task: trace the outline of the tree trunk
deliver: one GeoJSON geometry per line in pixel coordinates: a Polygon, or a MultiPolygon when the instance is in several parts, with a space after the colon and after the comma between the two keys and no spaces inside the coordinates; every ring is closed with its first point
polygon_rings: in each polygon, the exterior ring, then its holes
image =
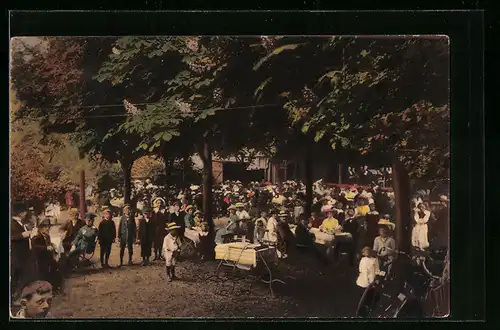
{"type": "Polygon", "coordinates": [[[408,253],[411,253],[411,236],[412,228],[410,200],[411,193],[410,188],[410,181],[408,173],[402,164],[396,161],[393,165],[393,184],[395,196],[396,208],[396,246],[398,250],[408,253]]]}
{"type": "Polygon", "coordinates": [[[214,251],[214,247],[215,228],[213,218],[212,205],[212,152],[210,144],[207,137],[205,139],[203,149],[203,154],[202,158],[203,162],[203,209],[205,221],[207,222],[209,231],[208,240],[212,244],[207,244],[206,249],[203,253],[207,260],[212,260],[215,258],[214,251]]]}
{"type": "Polygon", "coordinates": [[[190,155],[186,155],[183,157],[182,174],[182,181],[184,185],[186,179],[186,175],[189,169],[190,155]]]}
{"type": "Polygon", "coordinates": [[[338,164],[338,184],[342,184],[342,180],[343,168],[342,164],[338,164]]]}
{"type": "Polygon", "coordinates": [[[123,170],[124,176],[124,203],[126,204],[130,204],[131,202],[131,171],[133,163],[133,161],[131,162],[122,161],[121,164],[123,170]]]}
{"type": "Polygon", "coordinates": [[[86,208],[85,186],[85,172],[86,171],[82,170],[80,172],[80,198],[79,205],[80,203],[80,218],[83,219],[85,218],[86,208]]]}
{"type": "Polygon", "coordinates": [[[312,211],[313,197],[313,178],[312,157],[312,153],[311,148],[307,148],[305,158],[305,177],[306,195],[305,214],[308,219],[311,215],[312,211]]]}

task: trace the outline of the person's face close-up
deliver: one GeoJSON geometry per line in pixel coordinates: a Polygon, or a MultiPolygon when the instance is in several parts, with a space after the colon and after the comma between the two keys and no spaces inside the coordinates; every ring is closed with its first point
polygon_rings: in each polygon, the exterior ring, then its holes
{"type": "Polygon", "coordinates": [[[52,303],[52,297],[53,299],[52,293],[48,293],[42,294],[34,293],[30,300],[25,300],[24,303],[27,318],[43,318],[47,315],[50,310],[52,303]]]}
{"type": "Polygon", "coordinates": [[[111,213],[109,212],[105,212],[104,215],[104,217],[106,220],[110,220],[111,218],[111,213]]]}
{"type": "Polygon", "coordinates": [[[387,236],[387,230],[384,228],[380,228],[379,230],[379,234],[383,237],[387,236]]]}
{"type": "Polygon", "coordinates": [[[86,223],[88,226],[92,226],[94,222],[94,220],[92,219],[88,219],[87,218],[86,223]]]}
{"type": "Polygon", "coordinates": [[[375,205],[374,204],[370,204],[369,206],[371,211],[374,211],[375,209],[375,205]]]}
{"type": "Polygon", "coordinates": [[[128,208],[126,208],[123,210],[124,214],[124,215],[128,216],[130,213],[130,208],[126,207],[128,208]]]}
{"type": "Polygon", "coordinates": [[[193,209],[189,209],[188,212],[189,214],[193,214],[193,209]]]}

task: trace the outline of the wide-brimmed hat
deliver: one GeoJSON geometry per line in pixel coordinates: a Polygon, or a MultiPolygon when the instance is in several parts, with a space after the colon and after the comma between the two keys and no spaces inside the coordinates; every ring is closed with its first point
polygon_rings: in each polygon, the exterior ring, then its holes
{"type": "Polygon", "coordinates": [[[51,222],[50,219],[43,219],[38,225],[39,228],[45,227],[49,227],[51,226],[51,222]]]}
{"type": "Polygon", "coordinates": [[[126,203],[126,205],[125,203],[122,207],[123,209],[127,208],[131,208],[131,204],[126,203]]]}
{"type": "Polygon", "coordinates": [[[165,200],[163,198],[159,197],[158,197],[154,199],[152,203],[154,207],[154,204],[159,200],[163,202],[165,204],[166,204],[165,200]]]}
{"type": "Polygon", "coordinates": [[[227,209],[228,210],[235,209],[237,208],[233,205],[230,205],[227,209]]]}
{"type": "Polygon", "coordinates": [[[203,215],[203,214],[200,210],[196,210],[198,211],[194,212],[194,215],[198,215],[199,214],[203,215]]]}
{"type": "Polygon", "coordinates": [[[379,227],[383,227],[387,228],[391,230],[394,230],[395,228],[395,224],[391,222],[387,219],[384,218],[379,220],[378,225],[379,227]]]}
{"type": "Polygon", "coordinates": [[[167,230],[169,231],[181,228],[181,227],[174,222],[171,222],[167,224],[166,229],[167,230]]]}
{"type": "Polygon", "coordinates": [[[289,216],[289,213],[285,212],[287,211],[281,210],[278,215],[280,217],[285,217],[289,216]]]}
{"type": "Polygon", "coordinates": [[[193,206],[192,205],[188,205],[185,209],[186,212],[190,210],[191,209],[193,209],[193,206]]]}
{"type": "Polygon", "coordinates": [[[237,208],[241,208],[245,207],[244,203],[240,202],[239,202],[235,204],[236,209],[237,208]]]}
{"type": "Polygon", "coordinates": [[[441,199],[439,200],[445,202],[448,201],[448,197],[446,195],[441,195],[439,198],[441,199]]]}
{"type": "Polygon", "coordinates": [[[195,191],[199,189],[199,186],[197,185],[193,185],[189,188],[193,191],[195,191]]]}
{"type": "Polygon", "coordinates": [[[95,220],[96,216],[94,213],[86,213],[85,218],[87,220],[95,220]]]}
{"type": "Polygon", "coordinates": [[[80,211],[76,208],[71,208],[69,211],[71,214],[77,213],[80,211]]]}
{"type": "Polygon", "coordinates": [[[15,201],[14,203],[13,201],[12,209],[14,213],[19,213],[27,211],[28,209],[25,203],[24,203],[20,201],[15,201]]]}

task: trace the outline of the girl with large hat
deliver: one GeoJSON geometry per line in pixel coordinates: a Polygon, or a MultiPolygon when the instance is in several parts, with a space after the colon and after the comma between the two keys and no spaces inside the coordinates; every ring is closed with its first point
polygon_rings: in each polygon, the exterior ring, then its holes
{"type": "Polygon", "coordinates": [[[177,259],[180,253],[181,246],[182,242],[178,231],[181,227],[174,222],[169,222],[166,227],[166,231],[169,233],[165,237],[163,243],[163,253],[165,258],[166,264],[166,272],[170,282],[176,279],[175,272],[175,268],[177,259]]]}
{"type": "Polygon", "coordinates": [[[378,224],[379,230],[379,236],[376,237],[373,244],[373,250],[377,255],[380,260],[380,264],[382,269],[386,271],[386,267],[393,259],[396,247],[395,240],[390,236],[390,232],[395,229],[395,224],[391,222],[388,218],[384,218],[379,220],[378,224]]]}

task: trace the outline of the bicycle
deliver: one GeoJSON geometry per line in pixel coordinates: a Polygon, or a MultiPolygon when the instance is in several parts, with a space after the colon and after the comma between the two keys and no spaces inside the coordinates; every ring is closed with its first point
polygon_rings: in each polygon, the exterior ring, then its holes
{"type": "MultiPolygon", "coordinates": [[[[435,264],[440,262],[432,257],[432,253],[421,251],[417,251],[411,256],[401,251],[395,251],[395,257],[389,264],[386,272],[382,272],[365,290],[358,303],[356,311],[356,317],[395,318],[418,318],[425,317],[427,313],[437,317],[440,310],[439,306],[435,306],[430,314],[425,307],[425,302],[428,301],[429,294],[441,286],[448,284],[443,276],[437,276],[430,269],[434,269],[435,264]]],[[[446,260],[445,263],[450,261],[446,260]]]]}

